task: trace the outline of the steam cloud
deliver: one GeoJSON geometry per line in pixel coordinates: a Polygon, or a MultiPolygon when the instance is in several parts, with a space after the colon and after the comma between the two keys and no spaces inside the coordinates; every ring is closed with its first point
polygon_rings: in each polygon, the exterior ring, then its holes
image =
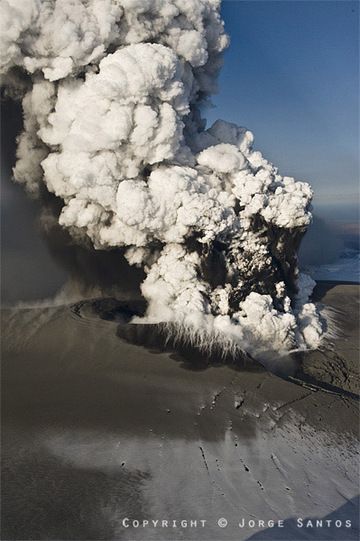
{"type": "Polygon", "coordinates": [[[309,211],[312,193],[308,184],[280,175],[277,169],[252,147],[253,135],[247,129],[219,120],[206,130],[199,108],[216,89],[216,79],[221,63],[221,54],[228,43],[216,0],[2,0],[1,59],[4,82],[18,94],[23,92],[24,130],[19,137],[14,178],[35,195],[44,186],[64,202],[59,222],[77,238],[90,238],[95,248],[123,247],[129,263],[143,268],[147,275],[141,290],[148,303],[146,321],[173,323],[204,345],[215,339],[233,345],[259,358],[267,352],[318,347],[324,333],[321,315],[309,299],[314,283],[310,277],[298,274],[296,253],[311,216],[309,211]]]}

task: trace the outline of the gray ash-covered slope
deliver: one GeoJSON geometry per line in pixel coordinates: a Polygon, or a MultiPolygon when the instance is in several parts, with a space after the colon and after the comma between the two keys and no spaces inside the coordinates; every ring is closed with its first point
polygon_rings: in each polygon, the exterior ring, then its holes
{"type": "MultiPolygon", "coordinates": [[[[358,404],[350,397],[302,387],[275,376],[258,365],[215,364],[201,367],[181,351],[155,352],[151,342],[140,347],[119,338],[118,328],[136,327],[125,320],[135,312],[142,313],[140,302],[123,301],[122,310],[117,310],[115,300],[96,303],[96,312],[90,302],[77,305],[78,314],[67,305],[3,310],[2,357],[2,502],[2,533],[4,539],[53,539],[194,540],[224,539],[245,541],[257,531],[260,538],[306,539],[339,539],[349,541],[358,539],[358,404]],[[207,520],[205,528],[124,528],[122,520],[127,517],[132,519],[207,520]],[[265,520],[284,520],[284,528],[266,530],[267,525],[250,527],[247,521],[255,517],[265,520]],[[297,528],[296,517],[323,520],[323,528],[297,528]],[[222,517],[228,519],[228,527],[220,530],[216,520],[222,517]],[[246,523],[244,529],[237,526],[242,517],[246,523]],[[351,520],[351,528],[346,527],[345,520],[351,520]]],[[[343,309],[344,318],[351,319],[355,286],[336,286],[328,291],[322,302],[343,309]]],[[[341,354],[350,367],[355,367],[358,357],[358,334],[354,331],[333,347],[337,353],[347,344],[347,354],[341,354]]]]}
{"type": "Polygon", "coordinates": [[[242,351],[226,351],[217,342],[205,353],[176,332],[176,326],[170,323],[132,323],[133,318],[143,316],[146,310],[146,303],[142,300],[120,300],[113,298],[102,298],[82,300],[72,305],[71,312],[77,318],[88,324],[94,324],[102,320],[117,323],[116,335],[128,343],[145,347],[155,353],[169,353],[176,356],[181,355],[190,369],[199,370],[212,366],[230,365],[236,369],[242,368],[256,373],[264,370],[264,366],[278,376],[311,392],[322,392],[359,401],[360,377],[359,368],[359,344],[358,337],[359,319],[357,309],[359,302],[359,286],[355,285],[323,282],[316,285],[313,296],[336,315],[339,327],[337,336],[316,351],[293,353],[277,362],[268,363],[265,358],[264,365],[242,351]],[[349,324],[348,314],[353,314],[354,320],[349,324]]]}
{"type": "Polygon", "coordinates": [[[359,284],[343,284],[336,282],[318,282],[314,292],[315,299],[330,306],[336,319],[337,325],[337,337],[333,340],[329,341],[316,351],[304,352],[299,355],[303,373],[307,375],[309,379],[321,381],[330,387],[336,387],[358,396],[360,395],[360,352],[359,329],[359,284]]]}
{"type": "Polygon", "coordinates": [[[253,135],[247,129],[219,120],[207,130],[200,113],[201,107],[214,91],[222,53],[228,42],[220,15],[220,3],[215,0],[158,0],[149,2],[106,0],[99,11],[97,0],[87,2],[56,0],[46,4],[33,0],[25,6],[20,0],[11,0],[5,5],[2,38],[2,69],[8,93],[22,98],[24,129],[19,138],[14,178],[34,194],[46,189],[62,201],[58,222],[80,242],[88,238],[96,249],[121,248],[130,264],[141,267],[146,274],[140,289],[148,304],[146,315],[148,321],[172,322],[185,331],[191,340],[205,347],[211,341],[221,342],[224,348],[242,349],[256,356],[272,355],[277,351],[318,346],[325,332],[324,322],[315,305],[308,301],[313,284],[310,278],[298,274],[296,254],[301,237],[310,221],[311,190],[308,184],[284,176],[253,147],[253,135]]]}

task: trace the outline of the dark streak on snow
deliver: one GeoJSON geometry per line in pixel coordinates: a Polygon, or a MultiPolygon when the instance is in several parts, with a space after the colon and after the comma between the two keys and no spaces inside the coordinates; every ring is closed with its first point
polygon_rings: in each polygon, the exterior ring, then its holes
{"type": "Polygon", "coordinates": [[[204,463],[207,471],[210,477],[210,473],[208,465],[206,459],[204,451],[202,447],[200,445],[199,448],[201,452],[204,463]]]}

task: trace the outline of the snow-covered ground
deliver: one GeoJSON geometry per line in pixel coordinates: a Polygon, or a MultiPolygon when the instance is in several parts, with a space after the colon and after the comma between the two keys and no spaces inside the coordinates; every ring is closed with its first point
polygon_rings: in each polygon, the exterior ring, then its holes
{"type": "Polygon", "coordinates": [[[347,282],[360,282],[360,252],[354,249],[346,248],[340,255],[336,261],[319,265],[307,266],[306,269],[312,277],[316,280],[342,281],[347,282]]]}

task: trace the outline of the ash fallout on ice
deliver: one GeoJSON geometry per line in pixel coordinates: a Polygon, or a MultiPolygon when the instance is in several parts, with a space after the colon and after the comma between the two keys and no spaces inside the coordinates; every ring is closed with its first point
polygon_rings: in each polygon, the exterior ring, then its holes
{"type": "Polygon", "coordinates": [[[318,347],[324,334],[324,321],[317,307],[308,300],[315,282],[309,277],[298,273],[296,252],[311,218],[310,207],[312,192],[309,184],[281,175],[275,167],[253,148],[253,134],[246,129],[218,119],[208,130],[201,116],[201,107],[215,90],[222,52],[229,45],[220,14],[220,2],[214,0],[2,0],[1,68],[7,92],[23,102],[24,131],[19,135],[14,179],[35,195],[45,188],[63,202],[58,222],[78,241],[90,239],[95,249],[122,248],[129,263],[144,269],[146,276],[140,289],[148,304],[144,322],[164,322],[201,346],[220,341],[227,348],[241,349],[259,358],[267,353],[318,347]]]}

